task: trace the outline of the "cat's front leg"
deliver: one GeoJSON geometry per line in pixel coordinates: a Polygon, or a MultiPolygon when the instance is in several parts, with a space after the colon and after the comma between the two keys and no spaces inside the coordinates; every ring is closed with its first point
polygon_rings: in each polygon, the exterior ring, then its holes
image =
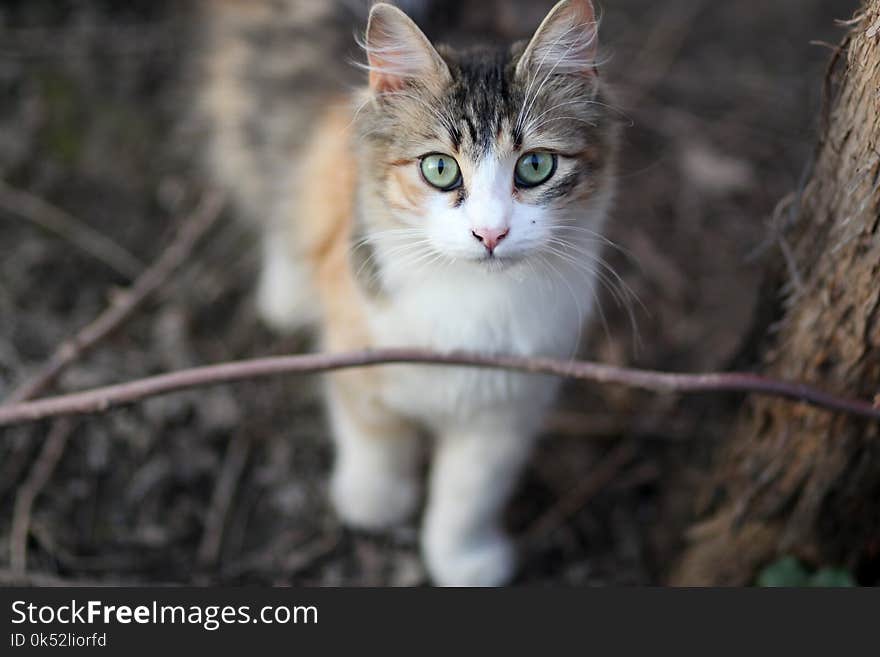
{"type": "Polygon", "coordinates": [[[470,427],[449,431],[439,437],[431,476],[427,510],[422,533],[422,548],[428,569],[435,583],[446,586],[496,586],[506,584],[515,574],[516,556],[513,541],[506,534],[502,525],[503,512],[534,444],[531,419],[518,423],[514,418],[506,417],[478,423],[470,427]]]}
{"type": "Polygon", "coordinates": [[[420,494],[417,474],[419,442],[415,428],[371,399],[370,391],[355,375],[346,382],[344,373],[330,383],[327,397],[331,424],[336,451],[331,483],[331,499],[337,513],[345,524],[359,529],[378,530],[404,522],[412,515],[418,505],[420,494]]]}

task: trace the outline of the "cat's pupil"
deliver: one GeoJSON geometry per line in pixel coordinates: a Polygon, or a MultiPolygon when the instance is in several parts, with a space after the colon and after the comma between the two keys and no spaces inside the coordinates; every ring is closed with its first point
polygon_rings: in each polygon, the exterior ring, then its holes
{"type": "Polygon", "coordinates": [[[438,161],[437,166],[437,170],[441,177],[442,176],[445,168],[445,162],[441,157],[438,161]]]}
{"type": "Polygon", "coordinates": [[[533,154],[530,158],[530,161],[529,161],[535,172],[537,172],[539,168],[539,161],[537,156],[533,154]]]}

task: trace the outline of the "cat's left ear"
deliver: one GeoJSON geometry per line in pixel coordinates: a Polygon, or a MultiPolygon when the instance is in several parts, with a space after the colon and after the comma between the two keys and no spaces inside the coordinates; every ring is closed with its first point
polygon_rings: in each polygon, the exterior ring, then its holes
{"type": "Polygon", "coordinates": [[[410,80],[417,80],[427,84],[447,82],[450,77],[448,66],[418,26],[401,9],[385,3],[378,3],[372,7],[368,21],[365,43],[369,64],[369,82],[371,90],[375,93],[393,92],[403,88],[410,80]]]}
{"type": "Polygon", "coordinates": [[[538,28],[519,60],[516,71],[517,75],[524,79],[541,74],[576,75],[586,77],[597,76],[596,61],[598,50],[598,26],[593,5],[590,0],[561,0],[551,10],[538,28]]]}

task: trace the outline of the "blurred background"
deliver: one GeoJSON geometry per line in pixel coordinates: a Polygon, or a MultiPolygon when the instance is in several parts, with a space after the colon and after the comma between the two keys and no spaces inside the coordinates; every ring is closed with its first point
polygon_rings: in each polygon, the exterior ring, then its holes
{"type": "MultiPolygon", "coordinates": [[[[814,144],[825,67],[843,31],[834,21],[852,16],[856,0],[798,0],[715,2],[707,0],[605,0],[600,38],[611,58],[603,74],[618,90],[618,105],[627,125],[618,204],[609,235],[622,249],[606,254],[638,300],[620,305],[608,294],[583,355],[609,363],[687,371],[749,366],[750,330],[778,254],[771,226],[776,205],[797,188],[814,144]]],[[[26,574],[9,569],[11,528],[15,505],[50,426],[46,423],[0,430],[0,584],[53,582],[342,585],[425,584],[414,526],[378,538],[341,529],[325,499],[330,454],[317,379],[290,377],[184,392],[80,420],[30,513],[26,574]]],[[[1,0],[0,22],[0,399],[7,395],[161,253],[204,189],[204,127],[193,112],[205,11],[211,1],[1,0]],[[89,247],[91,230],[114,243],[115,258],[89,247]],[[63,212],[47,223],[46,203],[63,212]]],[[[728,397],[675,398],[573,383],[547,424],[545,437],[508,516],[525,552],[520,584],[661,584],[675,559],[708,453],[727,429],[740,399],[728,397]]],[[[193,365],[304,349],[304,339],[273,337],[255,318],[251,295],[258,259],[255,235],[231,208],[167,285],[119,331],[64,374],[55,391],[80,389],[193,365]]],[[[505,34],[527,36],[553,2],[437,3],[419,17],[429,34],[441,25],[465,37],[493,20],[505,34]]],[[[351,25],[340,24],[342,39],[354,33],[365,3],[339,1],[351,25]]]]}

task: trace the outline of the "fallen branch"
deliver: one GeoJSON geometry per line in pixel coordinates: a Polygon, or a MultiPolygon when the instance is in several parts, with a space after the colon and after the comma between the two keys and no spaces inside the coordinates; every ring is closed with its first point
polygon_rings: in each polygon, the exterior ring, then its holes
{"type": "Polygon", "coordinates": [[[0,209],[25,219],[61,237],[92,257],[129,280],[134,279],[143,268],[143,263],[134,255],[102,234],[63,210],[28,192],[14,188],[0,180],[0,209]]]}
{"type": "Polygon", "coordinates": [[[142,273],[128,290],[121,294],[95,319],[70,339],[61,344],[35,375],[15,389],[4,401],[5,405],[18,403],[35,397],[41,393],[59,376],[61,372],[121,325],[151,294],[164,284],[170,274],[183,263],[196,243],[217,218],[222,207],[222,200],[219,194],[209,192],[194,213],[185,223],[175,239],[158,260],[142,273]]]}
{"type": "Polygon", "coordinates": [[[54,471],[63,454],[74,423],[67,417],[54,423],[38,457],[24,483],[20,486],[15,500],[10,538],[10,570],[18,576],[26,571],[27,551],[27,538],[29,533],[31,513],[34,503],[54,471]]]}
{"type": "MultiPolygon", "coordinates": [[[[14,390],[5,403],[11,404],[21,403],[38,395],[51,385],[61,372],[121,325],[156,290],[163,285],[169,276],[185,259],[200,238],[213,223],[219,214],[222,203],[218,195],[210,194],[205,197],[196,211],[185,223],[173,242],[156,263],[143,272],[128,291],[121,295],[99,316],[56,350],[36,375],[14,390]]],[[[62,457],[74,424],[69,418],[62,418],[53,424],[39,456],[32,466],[27,478],[16,493],[10,537],[10,569],[14,575],[22,575],[26,572],[27,554],[27,540],[30,529],[32,508],[62,457]]],[[[10,192],[0,182],[0,198],[10,192]]],[[[50,207],[42,212],[55,211],[50,207]]],[[[31,199],[32,204],[40,199],[31,199]]],[[[34,211],[42,209],[37,205],[34,211]]]]}
{"type": "Polygon", "coordinates": [[[617,446],[596,465],[563,497],[556,502],[552,507],[529,526],[525,533],[527,537],[534,539],[544,536],[562,526],[614,480],[624,466],[636,456],[637,451],[634,445],[628,442],[617,446]]]}
{"type": "Polygon", "coordinates": [[[475,354],[460,352],[443,354],[414,349],[391,349],[333,354],[313,354],[272,357],[224,363],[187,369],[76,393],[0,406],[0,427],[52,417],[103,412],[113,407],[178,390],[282,374],[319,373],[348,368],[395,364],[448,365],[504,369],[536,374],[544,374],[664,392],[743,392],[787,398],[827,409],[880,420],[880,406],[867,401],[836,396],[805,384],[772,379],[755,374],[734,372],[720,373],[682,374],[625,368],[591,362],[531,357],[475,354]]]}
{"type": "Polygon", "coordinates": [[[209,507],[205,518],[203,535],[198,550],[198,562],[203,566],[212,566],[218,561],[227,517],[238,482],[246,464],[249,455],[251,444],[249,437],[240,431],[229,443],[220,474],[216,482],[209,507]]]}

